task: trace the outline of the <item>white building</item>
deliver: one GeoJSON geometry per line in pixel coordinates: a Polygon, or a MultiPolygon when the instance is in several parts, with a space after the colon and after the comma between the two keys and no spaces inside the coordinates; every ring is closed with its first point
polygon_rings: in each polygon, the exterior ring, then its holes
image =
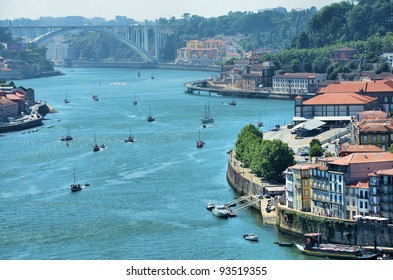
{"type": "Polygon", "coordinates": [[[277,93],[292,94],[300,94],[315,93],[317,90],[317,85],[321,83],[326,80],[327,74],[309,73],[285,73],[287,74],[273,76],[273,92],[277,93]]]}

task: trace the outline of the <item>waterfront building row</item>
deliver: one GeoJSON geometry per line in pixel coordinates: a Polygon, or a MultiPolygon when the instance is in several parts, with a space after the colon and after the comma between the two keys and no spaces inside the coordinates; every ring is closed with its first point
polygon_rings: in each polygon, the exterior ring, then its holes
{"type": "Polygon", "coordinates": [[[313,214],[344,219],[353,219],[359,215],[364,216],[372,216],[386,218],[393,223],[393,154],[389,152],[375,152],[371,153],[353,153],[341,158],[337,157],[320,159],[317,163],[311,163],[297,164],[288,168],[285,173],[286,175],[286,203],[287,207],[295,210],[314,213],[313,214]]]}
{"type": "Polygon", "coordinates": [[[7,121],[8,118],[15,118],[19,116],[24,113],[28,113],[29,107],[33,105],[35,101],[34,90],[32,89],[25,89],[21,87],[15,88],[12,86],[0,86],[0,121],[3,122],[7,121]]]}

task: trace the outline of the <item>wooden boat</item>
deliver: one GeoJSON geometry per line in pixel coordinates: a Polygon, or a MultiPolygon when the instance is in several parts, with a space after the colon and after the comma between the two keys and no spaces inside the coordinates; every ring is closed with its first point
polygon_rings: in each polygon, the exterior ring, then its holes
{"type": "Polygon", "coordinates": [[[99,101],[99,99],[97,95],[93,95],[92,97],[93,101],[99,101]]]}
{"type": "Polygon", "coordinates": [[[66,136],[62,136],[61,141],[69,141],[73,140],[73,138],[70,134],[70,130],[68,125],[67,128],[67,134],[66,136]]]}
{"type": "Polygon", "coordinates": [[[196,142],[196,147],[199,148],[203,148],[205,144],[205,142],[204,141],[200,139],[200,130],[199,133],[199,138],[196,142]]]}
{"type": "Polygon", "coordinates": [[[232,101],[228,103],[228,104],[232,106],[236,106],[236,104],[235,100],[232,100],[232,101]]]}
{"type": "Polygon", "coordinates": [[[213,123],[214,122],[214,118],[211,117],[210,112],[210,105],[206,106],[205,107],[205,114],[203,118],[201,120],[203,124],[209,123],[213,123]]]}
{"type": "Polygon", "coordinates": [[[82,186],[81,185],[76,183],[75,168],[74,169],[74,181],[70,186],[70,188],[71,192],[75,192],[80,191],[82,190],[82,186]]]}
{"type": "Polygon", "coordinates": [[[257,243],[258,239],[258,236],[254,234],[245,234],[244,233],[243,238],[249,241],[256,241],[257,243]]]}
{"type": "Polygon", "coordinates": [[[137,105],[136,94],[133,102],[133,105],[137,105]]]}
{"type": "Polygon", "coordinates": [[[124,142],[131,143],[135,141],[135,139],[133,135],[131,133],[131,125],[130,128],[130,134],[127,139],[124,140],[124,142]]]}
{"type": "Polygon", "coordinates": [[[259,122],[258,120],[257,125],[259,128],[263,126],[263,122],[260,120],[260,116],[259,118],[259,122]]]}
{"type": "Polygon", "coordinates": [[[148,123],[149,122],[151,122],[155,121],[155,117],[152,115],[151,114],[150,105],[149,108],[149,114],[147,118],[148,123]]]}
{"type": "Polygon", "coordinates": [[[93,146],[93,152],[97,152],[101,150],[97,143],[96,138],[96,134],[95,137],[95,144],[93,146]]]}
{"type": "Polygon", "coordinates": [[[64,103],[69,104],[67,103],[71,103],[70,102],[67,97],[67,92],[66,94],[66,98],[64,99],[64,103]]]}
{"type": "Polygon", "coordinates": [[[305,241],[304,245],[295,244],[298,249],[305,254],[313,256],[328,258],[337,259],[367,260],[372,259],[378,259],[379,253],[368,252],[359,246],[336,244],[322,243],[322,233],[308,233],[304,235],[305,241]]]}

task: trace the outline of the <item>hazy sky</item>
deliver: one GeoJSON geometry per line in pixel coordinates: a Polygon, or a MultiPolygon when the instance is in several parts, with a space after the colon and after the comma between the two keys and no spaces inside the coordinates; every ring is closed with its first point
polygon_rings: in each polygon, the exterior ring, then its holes
{"type": "Polygon", "coordinates": [[[295,8],[309,8],[313,6],[320,8],[335,2],[340,2],[340,0],[238,0],[0,0],[0,19],[6,19],[27,18],[36,19],[42,16],[51,16],[55,17],[70,16],[81,16],[89,18],[96,17],[106,18],[107,20],[114,19],[116,15],[124,16],[140,21],[147,19],[152,20],[160,18],[169,18],[173,16],[179,18],[185,13],[207,17],[215,17],[228,14],[228,12],[243,11],[257,12],[259,9],[276,7],[281,6],[289,10],[295,8]]]}

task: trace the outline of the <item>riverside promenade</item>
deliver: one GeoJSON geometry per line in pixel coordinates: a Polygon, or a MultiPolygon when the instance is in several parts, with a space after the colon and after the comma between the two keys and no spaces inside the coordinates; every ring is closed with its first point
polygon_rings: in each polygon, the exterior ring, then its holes
{"type": "MultiPolygon", "coordinates": [[[[248,203],[258,199],[261,201],[252,206],[260,211],[265,224],[276,224],[276,211],[266,212],[266,210],[268,199],[263,198],[259,199],[257,194],[264,194],[264,187],[282,187],[284,184],[274,184],[263,180],[254,174],[251,169],[245,168],[242,165],[241,161],[236,160],[234,150],[230,154],[228,162],[227,179],[233,189],[242,196],[250,196],[248,203]]],[[[329,130],[317,135],[300,139],[295,139],[295,135],[291,134],[287,126],[283,126],[277,131],[268,131],[263,134],[264,139],[269,140],[278,139],[288,144],[295,152],[295,159],[297,162],[302,161],[306,161],[309,159],[296,154],[298,150],[309,145],[310,141],[314,138],[318,139],[322,143],[326,143],[328,150],[334,154],[336,148],[335,144],[330,144],[331,141],[344,134],[347,133],[346,128],[334,129],[329,130]]],[[[273,202],[278,204],[278,201],[273,202]]]]}
{"type": "Polygon", "coordinates": [[[187,93],[200,95],[202,94],[206,94],[210,96],[214,94],[226,97],[245,98],[261,98],[270,99],[293,100],[297,96],[301,96],[305,99],[311,98],[315,94],[294,94],[273,92],[269,87],[269,89],[263,88],[257,90],[245,89],[237,88],[230,84],[226,83],[214,82],[210,80],[203,80],[199,81],[189,82],[184,85],[187,89],[187,93]]]}

